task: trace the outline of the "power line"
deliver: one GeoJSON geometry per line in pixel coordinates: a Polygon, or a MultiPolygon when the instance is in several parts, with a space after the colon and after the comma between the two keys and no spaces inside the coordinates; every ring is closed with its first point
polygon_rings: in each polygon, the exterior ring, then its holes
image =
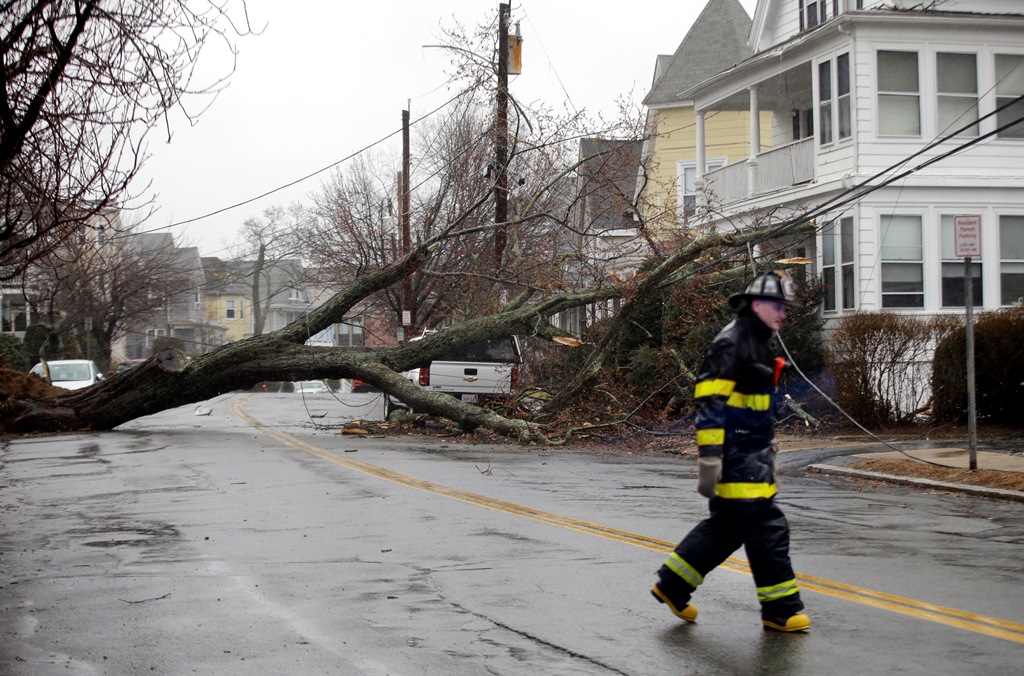
{"type": "MultiPolygon", "coordinates": [[[[330,164],[299,178],[250,198],[192,218],[137,232],[132,234],[144,234],[159,231],[200,221],[254,202],[298,184],[333,168],[366,152],[402,132],[400,128],[383,137],[330,164]]],[[[463,90],[453,97],[411,123],[416,124],[426,119],[453,102],[466,95],[473,90],[463,90]]]]}

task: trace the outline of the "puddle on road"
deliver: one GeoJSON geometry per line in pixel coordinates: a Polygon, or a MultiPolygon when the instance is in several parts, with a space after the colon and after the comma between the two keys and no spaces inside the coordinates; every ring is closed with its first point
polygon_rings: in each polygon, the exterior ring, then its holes
{"type": "Polygon", "coordinates": [[[148,527],[130,526],[103,526],[92,529],[75,529],[72,533],[89,537],[108,536],[104,539],[91,539],[83,543],[85,546],[105,548],[114,547],[140,547],[157,545],[169,540],[177,539],[180,535],[178,529],[173,526],[166,524],[148,527]]]}

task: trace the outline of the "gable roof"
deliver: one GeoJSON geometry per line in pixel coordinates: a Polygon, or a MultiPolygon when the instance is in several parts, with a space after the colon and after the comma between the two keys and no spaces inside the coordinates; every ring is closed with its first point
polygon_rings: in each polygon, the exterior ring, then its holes
{"type": "Polygon", "coordinates": [[[212,295],[236,295],[247,296],[251,294],[251,281],[247,275],[251,275],[251,271],[246,269],[244,263],[237,261],[225,261],[216,257],[202,257],[201,262],[205,279],[205,293],[212,295]]]}
{"type": "Polygon", "coordinates": [[[656,81],[642,103],[648,106],[675,103],[679,103],[678,94],[750,57],[750,49],[747,42],[752,24],[749,16],[738,0],[708,0],[707,4],[680,44],[667,67],[663,66],[665,56],[659,56],[656,81]]]}

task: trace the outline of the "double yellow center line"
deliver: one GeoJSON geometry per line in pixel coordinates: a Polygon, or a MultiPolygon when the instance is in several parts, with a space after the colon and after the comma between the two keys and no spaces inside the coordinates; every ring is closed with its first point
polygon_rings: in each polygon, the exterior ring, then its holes
{"type": "MultiPolygon", "coordinates": [[[[375,477],[463,502],[575,531],[661,552],[673,550],[675,543],[535,509],[419,479],[317,447],[300,439],[271,428],[245,411],[242,406],[247,396],[232,401],[231,409],[235,415],[268,436],[287,446],[340,466],[375,477]]],[[[1024,625],[863,588],[809,575],[797,574],[802,589],[921,619],[1018,643],[1024,643],[1024,625]]],[[[731,556],[721,567],[746,574],[750,574],[748,562],[731,556]]]]}

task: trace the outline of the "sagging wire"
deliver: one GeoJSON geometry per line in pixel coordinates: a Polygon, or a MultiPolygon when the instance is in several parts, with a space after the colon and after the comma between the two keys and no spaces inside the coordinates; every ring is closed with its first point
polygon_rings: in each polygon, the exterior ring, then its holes
{"type": "Polygon", "coordinates": [[[916,457],[897,447],[877,436],[862,425],[848,413],[836,402],[817,386],[799,367],[793,358],[780,334],[776,333],[777,338],[787,358],[788,362],[807,383],[830,404],[867,435],[885,446],[913,460],[940,467],[951,468],[951,466],[916,457]]]}

